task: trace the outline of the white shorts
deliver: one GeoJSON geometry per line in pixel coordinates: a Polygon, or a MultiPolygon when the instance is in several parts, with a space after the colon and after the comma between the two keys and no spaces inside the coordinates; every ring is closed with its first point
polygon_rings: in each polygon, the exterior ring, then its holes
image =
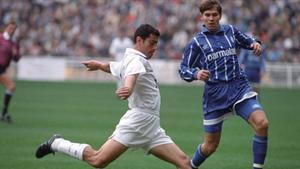
{"type": "Polygon", "coordinates": [[[120,120],[120,121],[112,135],[109,138],[119,142],[124,145],[131,148],[140,148],[144,149],[147,153],[153,148],[157,146],[165,144],[174,143],[170,137],[166,135],[165,131],[160,126],[160,120],[158,116],[151,114],[142,112],[138,110],[128,110],[124,116],[120,120]]]}

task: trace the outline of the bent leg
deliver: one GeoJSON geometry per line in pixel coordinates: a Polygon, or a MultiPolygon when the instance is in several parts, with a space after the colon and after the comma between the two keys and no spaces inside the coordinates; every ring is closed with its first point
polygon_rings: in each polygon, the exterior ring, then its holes
{"type": "Polygon", "coordinates": [[[198,168],[206,159],[208,157],[213,153],[215,152],[219,144],[221,137],[222,128],[223,124],[223,120],[227,117],[231,115],[229,112],[231,111],[227,109],[220,109],[222,110],[218,110],[208,113],[204,114],[204,126],[205,132],[204,141],[203,143],[198,145],[191,161],[191,166],[194,168],[198,168]]]}
{"type": "Polygon", "coordinates": [[[84,149],[83,154],[83,160],[85,161],[92,166],[96,168],[103,168],[105,167],[117,158],[129,148],[126,146],[112,139],[110,139],[105,142],[100,149],[96,151],[89,146],[84,149]]]}
{"type": "Polygon", "coordinates": [[[196,168],[200,166],[206,159],[208,157],[213,153],[215,152],[219,144],[221,136],[221,131],[213,133],[205,133],[204,140],[204,142],[198,146],[191,161],[191,164],[193,168],[196,168]]]}
{"type": "Polygon", "coordinates": [[[256,99],[257,98],[250,98],[236,105],[236,112],[251,125],[255,132],[255,134],[253,137],[253,168],[256,169],[262,169],[263,167],[267,151],[268,143],[268,121],[266,116],[260,104],[256,99]]]}
{"type": "Polygon", "coordinates": [[[170,143],[168,144],[160,145],[155,147],[151,149],[149,153],[150,153],[161,159],[165,161],[173,164],[179,169],[190,169],[189,159],[187,155],[175,144],[174,143],[170,143]]]}
{"type": "Polygon", "coordinates": [[[253,137],[253,169],[262,169],[263,167],[267,152],[268,142],[268,122],[267,118],[265,114],[262,110],[255,110],[250,116],[250,117],[248,121],[251,125],[255,131],[256,134],[253,137]]]}

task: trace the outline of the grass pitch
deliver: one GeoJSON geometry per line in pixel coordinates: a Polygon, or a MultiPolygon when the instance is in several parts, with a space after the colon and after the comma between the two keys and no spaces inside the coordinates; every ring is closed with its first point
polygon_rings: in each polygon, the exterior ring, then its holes
{"type": "MultiPolygon", "coordinates": [[[[77,142],[87,143],[98,149],[113,131],[120,118],[127,109],[127,102],[118,99],[114,94],[116,84],[108,84],[73,82],[56,83],[52,82],[39,82],[17,81],[17,89],[11,103],[10,110],[14,121],[12,125],[0,123],[0,169],[85,169],[93,168],[84,163],[61,154],[51,155],[39,160],[34,157],[35,150],[40,143],[46,140],[55,133],[60,133],[67,139],[77,142]]],[[[300,89],[293,89],[263,88],[261,98],[262,104],[270,121],[269,146],[265,169],[300,169],[299,159],[300,155],[300,89]]],[[[202,140],[203,133],[201,104],[202,86],[161,86],[162,103],[161,114],[161,125],[173,139],[188,155],[192,156],[195,148],[202,140]]],[[[217,152],[213,155],[202,165],[201,169],[250,169],[252,164],[252,140],[253,132],[247,124],[238,116],[225,121],[221,142],[217,152]]],[[[106,168],[111,169],[171,169],[175,167],[152,156],[146,156],[142,150],[129,150],[106,168]]]]}

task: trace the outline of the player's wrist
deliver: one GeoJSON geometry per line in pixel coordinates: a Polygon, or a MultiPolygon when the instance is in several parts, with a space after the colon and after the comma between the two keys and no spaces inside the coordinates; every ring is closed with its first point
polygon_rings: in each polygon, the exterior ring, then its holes
{"type": "Polygon", "coordinates": [[[193,74],[193,76],[195,80],[199,80],[198,76],[199,78],[199,75],[198,75],[200,71],[198,68],[193,74]]]}

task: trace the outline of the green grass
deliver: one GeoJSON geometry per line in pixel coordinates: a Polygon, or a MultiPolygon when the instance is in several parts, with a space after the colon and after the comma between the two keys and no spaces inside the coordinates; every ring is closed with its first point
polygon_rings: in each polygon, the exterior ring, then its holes
{"type": "MultiPolygon", "coordinates": [[[[76,142],[88,143],[95,148],[99,148],[110,134],[127,108],[127,102],[117,99],[114,94],[115,84],[109,84],[68,82],[62,83],[40,82],[17,81],[17,90],[13,98],[10,109],[14,122],[11,126],[0,122],[0,169],[87,169],[92,167],[84,163],[61,154],[50,155],[40,160],[35,159],[34,154],[38,145],[55,133],[60,133],[66,138],[76,142]]],[[[270,122],[269,147],[265,169],[299,169],[300,144],[300,89],[293,89],[263,88],[261,100],[270,122]]],[[[201,103],[202,87],[198,86],[186,85],[188,86],[161,86],[162,101],[161,116],[161,125],[173,139],[188,155],[192,156],[195,148],[202,140],[203,133],[201,103]]],[[[225,122],[221,143],[218,151],[204,163],[201,169],[250,169],[252,161],[251,144],[253,132],[247,124],[237,116],[225,122]]],[[[170,169],[175,167],[152,156],[144,155],[143,151],[139,150],[128,151],[106,168],[111,169],[170,169]]]]}

